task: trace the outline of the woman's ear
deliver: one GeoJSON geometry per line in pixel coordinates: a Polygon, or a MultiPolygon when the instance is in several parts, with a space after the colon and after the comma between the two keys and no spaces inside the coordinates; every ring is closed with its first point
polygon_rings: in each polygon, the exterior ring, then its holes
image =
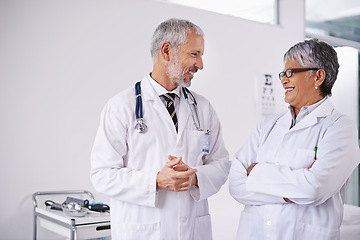
{"type": "Polygon", "coordinates": [[[315,83],[314,83],[316,88],[320,86],[324,81],[326,76],[326,73],[324,69],[319,69],[315,74],[315,83]]]}

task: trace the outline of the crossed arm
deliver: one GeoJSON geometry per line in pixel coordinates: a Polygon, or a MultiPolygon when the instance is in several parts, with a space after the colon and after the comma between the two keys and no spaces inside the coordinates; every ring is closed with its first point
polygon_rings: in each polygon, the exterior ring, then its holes
{"type": "Polygon", "coordinates": [[[354,169],[359,163],[359,150],[357,144],[357,135],[355,127],[344,120],[340,123],[336,121],[333,127],[327,129],[318,143],[318,146],[321,151],[318,156],[318,159],[303,168],[294,168],[284,165],[279,165],[268,162],[259,162],[256,155],[258,150],[258,134],[254,134],[237,155],[230,172],[230,194],[238,201],[246,205],[257,205],[283,203],[287,202],[304,205],[317,205],[321,204],[331,197],[342,188],[354,169]]]}
{"type": "MultiPolygon", "coordinates": [[[[247,176],[249,176],[252,170],[258,163],[256,162],[254,163],[252,163],[247,169],[247,176]]],[[[285,197],[283,197],[284,201],[289,203],[293,203],[294,202],[289,199],[285,197]]],[[[314,162],[306,169],[310,169],[313,165],[315,162],[314,160],[314,162]]]]}

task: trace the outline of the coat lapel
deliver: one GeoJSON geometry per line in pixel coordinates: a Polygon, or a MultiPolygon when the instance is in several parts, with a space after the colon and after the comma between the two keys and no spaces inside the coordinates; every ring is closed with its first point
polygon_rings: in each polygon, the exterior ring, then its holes
{"type": "MultiPolygon", "coordinates": [[[[179,140],[184,130],[187,123],[190,119],[188,118],[191,118],[191,113],[187,102],[184,96],[184,93],[182,87],[180,91],[180,96],[179,113],[177,114],[178,122],[178,140],[179,140]]],[[[193,108],[194,102],[190,99],[192,98],[188,98],[190,106],[193,108]]]]}
{"type": "MultiPolygon", "coordinates": [[[[152,108],[157,112],[153,114],[155,115],[154,116],[158,115],[164,122],[169,122],[172,126],[173,124],[172,120],[166,108],[149,81],[150,81],[148,77],[144,77],[143,81],[141,83],[141,87],[142,91],[141,91],[143,103],[143,114],[145,119],[149,115],[145,115],[147,114],[147,109],[145,108],[152,108]]],[[[175,128],[174,126],[173,131],[176,132],[175,128]]]]}
{"type": "Polygon", "coordinates": [[[318,119],[330,115],[334,108],[329,98],[328,98],[321,104],[311,112],[303,119],[292,128],[291,131],[295,131],[313,126],[314,125],[318,122],[318,119]]]}

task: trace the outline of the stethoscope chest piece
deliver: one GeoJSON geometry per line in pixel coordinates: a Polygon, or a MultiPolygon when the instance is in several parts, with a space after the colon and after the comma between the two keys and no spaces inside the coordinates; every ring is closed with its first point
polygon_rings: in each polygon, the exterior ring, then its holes
{"type": "Polygon", "coordinates": [[[145,133],[147,129],[147,127],[142,118],[138,118],[137,120],[136,118],[137,124],[135,126],[136,131],[140,133],[145,133]]]}

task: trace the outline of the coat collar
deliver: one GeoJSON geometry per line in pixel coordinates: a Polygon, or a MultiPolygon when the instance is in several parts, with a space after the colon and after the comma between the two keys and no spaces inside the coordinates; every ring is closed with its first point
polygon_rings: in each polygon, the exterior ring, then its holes
{"type": "MultiPolygon", "coordinates": [[[[158,97],[163,94],[168,93],[168,91],[156,82],[152,82],[155,81],[150,77],[150,73],[143,78],[143,79],[141,83],[141,89],[145,90],[143,91],[142,92],[142,98],[144,98],[144,101],[154,100],[155,97],[158,97]],[[155,85],[158,84],[158,86],[155,85]]],[[[181,97],[181,88],[177,88],[171,92],[174,93],[179,97],[181,97]]]]}
{"type": "Polygon", "coordinates": [[[151,78],[149,74],[142,79],[141,84],[141,90],[142,100],[145,101],[153,101],[158,102],[155,100],[159,100],[159,103],[161,103],[161,101],[159,97],[156,92],[151,83],[151,81],[155,81],[152,79],[151,78]]]}
{"type": "MultiPolygon", "coordinates": [[[[162,119],[169,122],[169,124],[173,125],[172,119],[171,118],[164,104],[153,87],[150,81],[155,81],[151,78],[149,74],[142,79],[141,84],[141,95],[143,104],[143,108],[142,108],[144,119],[145,119],[150,115],[146,114],[150,111],[149,108],[152,109],[157,112],[156,116],[157,114],[162,119]]],[[[176,133],[175,126],[173,129],[174,133],[176,133]]]]}
{"type": "MultiPolygon", "coordinates": [[[[305,128],[310,127],[316,124],[317,123],[319,118],[322,118],[327,116],[331,114],[334,109],[334,107],[330,99],[331,98],[328,98],[316,108],[303,119],[292,128],[288,131],[294,131],[305,128]]],[[[280,124],[288,129],[289,129],[290,125],[291,125],[292,117],[289,109],[289,111],[286,114],[282,115],[283,116],[279,119],[278,119],[277,123],[280,124]]]]}
{"type": "MultiPolygon", "coordinates": [[[[145,102],[153,102],[152,104],[154,110],[157,111],[160,116],[168,121],[173,124],[171,119],[163,103],[155,90],[152,85],[150,81],[155,81],[149,76],[151,75],[146,75],[143,79],[141,83],[141,87],[142,101],[145,102]]],[[[180,138],[185,128],[185,126],[191,115],[191,113],[187,102],[184,96],[183,90],[184,89],[180,88],[179,95],[180,100],[179,104],[179,108],[177,113],[178,125],[178,139],[180,138]]],[[[194,102],[190,96],[188,99],[190,105],[194,105],[194,102]]],[[[146,117],[146,111],[148,110],[143,107],[144,117],[146,117]]],[[[176,133],[175,128],[174,129],[174,133],[176,133]]]]}

